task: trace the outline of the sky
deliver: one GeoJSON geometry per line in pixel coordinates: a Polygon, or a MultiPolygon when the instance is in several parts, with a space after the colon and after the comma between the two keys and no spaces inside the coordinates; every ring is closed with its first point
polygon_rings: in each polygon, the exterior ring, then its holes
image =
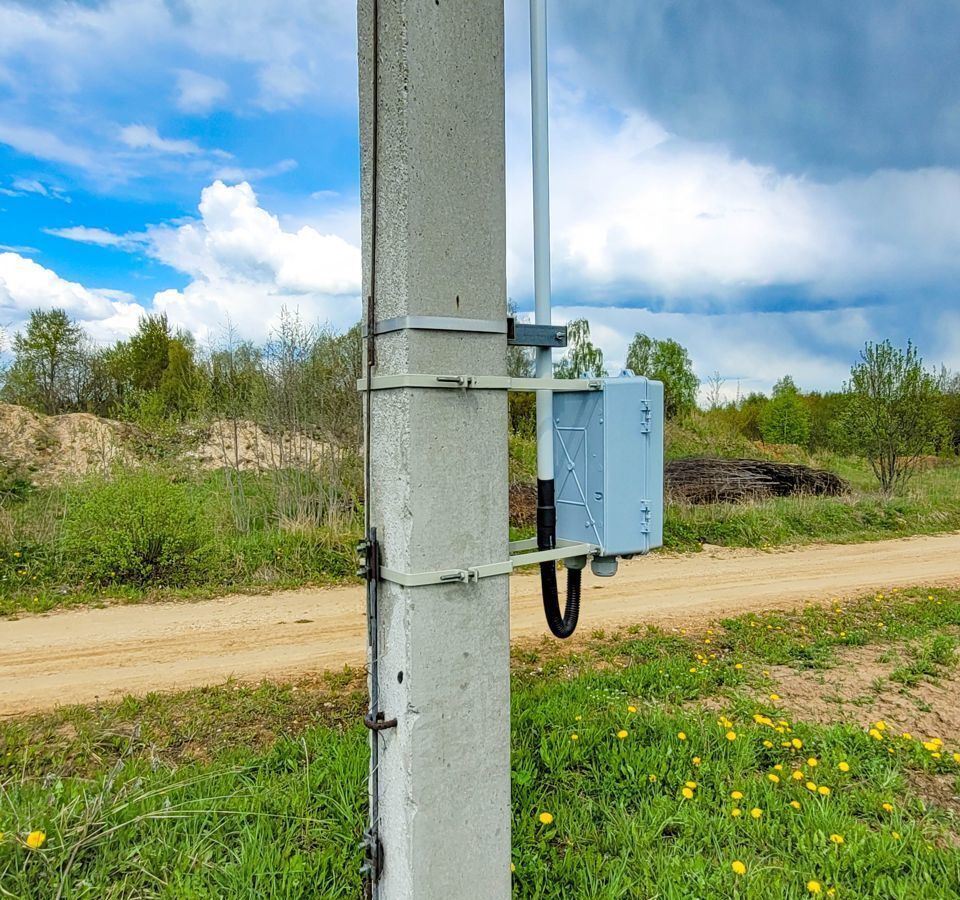
{"type": "MultiPolygon", "coordinates": [[[[803,389],[838,389],[866,340],[915,341],[928,363],[960,369],[960,58],[960,5],[952,0],[606,0],[550,0],[552,246],[555,320],[586,316],[612,370],[623,364],[630,339],[639,331],[685,344],[702,379],[719,372],[726,395],[764,389],[789,372],[803,389]]],[[[34,308],[65,308],[100,343],[124,338],[146,312],[161,311],[208,343],[226,333],[263,340],[287,307],[307,320],[345,329],[360,317],[356,11],[351,0],[0,0],[0,324],[8,342],[34,308]]],[[[528,25],[526,0],[506,0],[508,292],[522,311],[532,307],[528,25]]]]}

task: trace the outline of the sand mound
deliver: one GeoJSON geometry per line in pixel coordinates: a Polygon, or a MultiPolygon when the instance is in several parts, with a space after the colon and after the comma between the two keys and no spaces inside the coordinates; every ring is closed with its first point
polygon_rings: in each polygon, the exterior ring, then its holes
{"type": "Polygon", "coordinates": [[[0,404],[0,465],[39,484],[50,484],[70,478],[104,471],[117,464],[131,465],[138,461],[133,447],[139,434],[135,426],[83,413],[68,414],[57,416],[43,416],[16,405],[0,404]]]}
{"type": "Polygon", "coordinates": [[[288,468],[313,468],[331,456],[331,446],[300,433],[279,435],[267,431],[254,422],[246,420],[219,420],[196,434],[197,445],[185,452],[184,458],[203,469],[231,468],[243,471],[258,471],[288,468]]]}

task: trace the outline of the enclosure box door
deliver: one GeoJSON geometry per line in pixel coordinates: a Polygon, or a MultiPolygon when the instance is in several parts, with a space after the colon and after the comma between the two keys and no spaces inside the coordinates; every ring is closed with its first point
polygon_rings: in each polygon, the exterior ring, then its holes
{"type": "Polygon", "coordinates": [[[603,379],[603,390],[563,391],[554,394],[554,436],[557,524],[557,536],[561,539],[600,545],[602,556],[632,556],[662,545],[663,517],[663,384],[644,377],[625,376],[603,379]]]}

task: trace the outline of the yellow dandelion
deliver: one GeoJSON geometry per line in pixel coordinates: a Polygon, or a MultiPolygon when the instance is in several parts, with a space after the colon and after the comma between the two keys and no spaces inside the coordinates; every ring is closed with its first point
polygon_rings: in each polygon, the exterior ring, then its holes
{"type": "Polygon", "coordinates": [[[736,731],[730,730],[726,732],[725,736],[728,741],[732,741],[736,740],[737,736],[736,731]]]}
{"type": "Polygon", "coordinates": [[[818,761],[815,757],[811,757],[807,759],[807,764],[809,767],[814,768],[818,765],[818,761]]]}
{"type": "Polygon", "coordinates": [[[621,740],[625,739],[628,735],[628,731],[621,729],[616,734],[617,738],[621,740]]]}
{"type": "Polygon", "coordinates": [[[742,815],[742,811],[739,807],[735,807],[731,809],[731,817],[737,818],[742,815]]]}
{"type": "Polygon", "coordinates": [[[628,713],[636,713],[637,711],[637,707],[633,705],[628,705],[627,708],[628,713]]]}
{"type": "Polygon", "coordinates": [[[803,747],[803,743],[801,739],[797,738],[793,738],[790,743],[794,749],[800,749],[803,747]]]}
{"type": "Polygon", "coordinates": [[[842,835],[833,832],[830,836],[830,841],[837,845],[841,845],[845,843],[845,841],[842,835]]]}
{"type": "Polygon", "coordinates": [[[779,776],[774,773],[768,773],[767,777],[772,783],[777,784],[781,782],[779,776]]]}
{"type": "Polygon", "coordinates": [[[882,731],[886,730],[887,726],[884,720],[880,720],[875,723],[875,727],[879,730],[882,731]]]}
{"type": "Polygon", "coordinates": [[[515,873],[516,869],[515,864],[511,862],[510,867],[510,869],[511,873],[515,873]]]}
{"type": "Polygon", "coordinates": [[[685,782],[686,787],[687,787],[691,789],[696,789],[698,785],[697,786],[697,782],[693,781],[689,781],[685,782]]]}
{"type": "Polygon", "coordinates": [[[577,741],[580,739],[579,738],[578,734],[574,733],[570,735],[570,740],[573,741],[577,741]]]}
{"type": "Polygon", "coordinates": [[[692,761],[693,765],[698,766],[702,765],[701,764],[701,758],[697,756],[696,756],[692,758],[692,761]]]}
{"type": "Polygon", "coordinates": [[[688,671],[691,673],[695,673],[697,672],[697,668],[695,667],[690,667],[688,671]]]}
{"type": "Polygon", "coordinates": [[[892,804],[888,802],[883,803],[881,808],[886,812],[890,813],[893,812],[894,808],[892,804]]]}
{"type": "Polygon", "coordinates": [[[901,836],[899,832],[895,831],[891,832],[891,837],[895,840],[900,840],[901,836]]]}
{"type": "Polygon", "coordinates": [[[687,736],[683,731],[679,732],[677,736],[680,741],[685,741],[687,740],[687,736]]]}
{"type": "Polygon", "coordinates": [[[871,728],[868,732],[868,735],[878,741],[883,739],[883,736],[881,732],[875,728],[871,728]]]}
{"type": "Polygon", "coordinates": [[[763,811],[759,808],[756,807],[751,809],[750,814],[752,818],[756,819],[760,819],[763,813],[763,811]]]}
{"type": "Polygon", "coordinates": [[[734,667],[737,670],[742,670],[743,668],[743,664],[741,663],[736,663],[734,667]]]}
{"type": "Polygon", "coordinates": [[[801,805],[798,801],[794,800],[790,802],[790,806],[795,809],[797,810],[801,809],[801,805]]]}
{"type": "Polygon", "coordinates": [[[813,781],[807,781],[805,786],[808,790],[812,792],[816,792],[817,786],[813,781]]]}
{"type": "Polygon", "coordinates": [[[578,715],[575,717],[575,721],[580,722],[578,721],[582,721],[582,715],[578,715]]]}
{"type": "Polygon", "coordinates": [[[939,745],[934,741],[924,741],[922,745],[924,748],[930,752],[934,752],[937,751],[939,745]]]}
{"type": "Polygon", "coordinates": [[[775,693],[771,693],[769,696],[769,700],[776,702],[780,700],[780,696],[775,693]]]}
{"type": "Polygon", "coordinates": [[[37,850],[46,842],[46,836],[45,832],[38,830],[33,830],[27,836],[25,842],[27,847],[32,850],[37,850]]]}
{"type": "Polygon", "coordinates": [[[684,787],[681,792],[682,796],[686,799],[691,800],[694,796],[693,790],[687,787],[684,787]]]}
{"type": "Polygon", "coordinates": [[[731,799],[739,801],[739,800],[743,799],[743,793],[735,789],[730,795],[731,799]]]}
{"type": "Polygon", "coordinates": [[[548,825],[552,824],[554,820],[554,816],[550,813],[545,811],[539,814],[539,820],[541,824],[548,825]]]}
{"type": "Polygon", "coordinates": [[[803,780],[804,776],[802,771],[798,770],[794,770],[791,775],[792,779],[796,781],[803,780]]]}
{"type": "Polygon", "coordinates": [[[954,752],[952,755],[953,761],[957,763],[960,763],[960,752],[954,752]]]}
{"type": "Polygon", "coordinates": [[[783,767],[783,765],[781,764],[777,764],[773,766],[774,770],[778,772],[782,771],[783,767]]]}
{"type": "Polygon", "coordinates": [[[822,890],[821,884],[815,880],[810,880],[807,884],[807,890],[812,894],[820,894],[822,890]]]}
{"type": "Polygon", "coordinates": [[[734,873],[738,875],[744,875],[746,872],[746,867],[744,863],[740,860],[736,860],[731,863],[731,867],[734,873]]]}
{"type": "Polygon", "coordinates": [[[832,792],[830,787],[822,785],[817,788],[819,794],[823,796],[827,796],[832,792]]]}
{"type": "Polygon", "coordinates": [[[773,748],[773,744],[772,742],[768,740],[764,740],[763,742],[763,746],[768,749],[772,749],[773,748]]]}
{"type": "Polygon", "coordinates": [[[850,765],[845,761],[841,761],[838,765],[838,769],[842,772],[846,773],[850,771],[850,765]]]}

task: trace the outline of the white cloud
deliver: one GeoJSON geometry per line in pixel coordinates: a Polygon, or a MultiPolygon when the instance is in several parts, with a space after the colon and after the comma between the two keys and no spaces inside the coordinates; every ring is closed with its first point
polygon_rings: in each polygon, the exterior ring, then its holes
{"type": "Polygon", "coordinates": [[[226,82],[221,79],[187,69],[179,69],[177,73],[177,85],[178,89],[177,106],[181,111],[192,114],[206,114],[223,102],[229,94],[229,87],[226,82]]]}
{"type": "Polygon", "coordinates": [[[229,182],[236,182],[260,180],[277,176],[294,170],[299,166],[295,159],[283,159],[272,165],[264,167],[250,167],[228,166],[219,168],[214,175],[216,179],[229,182]]]}
{"type": "Polygon", "coordinates": [[[104,229],[84,226],[72,226],[61,228],[50,228],[44,229],[45,233],[77,242],[91,244],[98,246],[105,246],[129,248],[136,245],[142,237],[137,235],[119,235],[104,229]]]}
{"type": "Polygon", "coordinates": [[[68,143],[46,129],[17,124],[0,122],[0,143],[10,146],[21,153],[45,160],[85,168],[92,166],[94,161],[91,153],[85,148],[68,143]]]}
{"type": "Polygon", "coordinates": [[[159,152],[180,155],[191,155],[203,153],[202,149],[194,141],[162,138],[154,127],[140,124],[131,124],[120,129],[120,138],[123,143],[134,149],[146,149],[155,150],[159,152]]]}
{"type": "Polygon", "coordinates": [[[175,227],[163,226],[148,229],[149,254],[192,278],[186,289],[159,292],[154,299],[154,307],[167,312],[171,319],[203,337],[229,322],[247,337],[262,337],[278,319],[282,308],[299,309],[304,318],[346,328],[359,318],[360,250],[335,234],[324,234],[307,225],[294,232],[284,230],[277,217],[260,207],[254,191],[246,182],[232,187],[217,181],[202,191],[199,220],[175,227]]]}
{"type": "MultiPolygon", "coordinates": [[[[307,322],[328,323],[341,329],[353,325],[360,316],[360,250],[337,234],[323,233],[311,225],[285,230],[278,218],[261,207],[252,188],[246,182],[231,187],[218,180],[202,191],[198,220],[149,227],[146,232],[120,235],[103,229],[80,226],[58,229],[47,229],[47,233],[75,241],[145,253],[191,278],[184,289],[161,290],[153,297],[151,309],[167,313],[173,324],[190,329],[201,341],[230,323],[243,336],[261,341],[278,322],[283,309],[298,311],[307,322]]],[[[112,340],[131,334],[146,309],[130,294],[122,291],[88,288],[61,278],[54,272],[16,253],[0,253],[0,311],[15,329],[34,308],[64,308],[98,340],[112,340]]]]}
{"type": "Polygon", "coordinates": [[[95,340],[109,342],[128,336],[136,327],[139,318],[147,311],[127,294],[89,289],[80,284],[62,279],[53,271],[14,252],[0,253],[0,313],[4,318],[4,324],[14,330],[24,323],[32,310],[61,308],[78,321],[95,340]]]}
{"type": "MultiPolygon", "coordinates": [[[[736,306],[754,291],[778,286],[796,295],[848,298],[960,276],[960,172],[944,169],[882,171],[823,184],[732,157],[723,147],[681,142],[637,111],[622,117],[562,88],[555,91],[552,124],[552,239],[555,283],[561,288],[612,305],[641,295],[684,307],[706,302],[736,306]]],[[[531,263],[528,109],[516,93],[510,113],[510,276],[527,293],[531,263]]]]}

